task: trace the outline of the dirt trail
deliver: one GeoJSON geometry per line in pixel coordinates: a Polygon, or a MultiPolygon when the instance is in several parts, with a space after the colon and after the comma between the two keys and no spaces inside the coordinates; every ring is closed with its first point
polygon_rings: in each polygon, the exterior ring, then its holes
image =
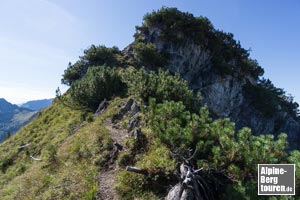
{"type": "MultiPolygon", "coordinates": [[[[118,199],[116,193],[114,189],[116,175],[119,170],[117,164],[116,165],[117,151],[117,147],[114,147],[114,149],[112,153],[113,154],[109,162],[109,166],[101,171],[98,179],[99,183],[98,198],[96,199],[107,200],[116,200],[118,199]]],[[[110,121],[112,120],[107,119],[105,120],[104,121],[104,125],[105,124],[110,133],[111,138],[115,144],[116,143],[117,143],[122,145],[124,141],[128,134],[127,135],[127,130],[117,126],[110,121]]]]}

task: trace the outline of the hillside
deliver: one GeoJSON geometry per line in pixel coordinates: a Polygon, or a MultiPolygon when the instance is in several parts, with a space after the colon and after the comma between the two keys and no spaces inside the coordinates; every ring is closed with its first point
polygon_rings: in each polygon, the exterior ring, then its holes
{"type": "Polygon", "coordinates": [[[6,136],[7,138],[7,133],[12,134],[19,130],[19,129],[27,123],[35,116],[36,112],[25,108],[21,108],[16,105],[10,103],[5,100],[5,99],[1,98],[0,101],[0,143],[6,136]]]}
{"type": "Polygon", "coordinates": [[[29,101],[18,106],[24,108],[25,108],[36,111],[36,110],[40,110],[45,108],[51,105],[51,104],[53,100],[54,99],[44,99],[40,100],[35,100],[29,101]]]}
{"type": "Polygon", "coordinates": [[[249,199],[286,199],[282,196],[263,197],[257,195],[257,163],[296,163],[296,194],[300,195],[300,152],[292,149],[299,149],[299,122],[298,105],[280,89],[276,88],[270,81],[262,79],[263,69],[256,61],[249,58],[249,52],[242,48],[232,35],[215,29],[208,19],[181,12],[174,8],[164,8],[146,15],[142,25],[137,27],[134,42],[122,51],[116,47],[92,46],[84,51],[77,62],[70,64],[64,72],[62,82],[71,88],[63,95],[57,90],[57,96],[49,107],[38,113],[36,117],[16,134],[0,144],[0,199],[165,199],[249,199]]]}

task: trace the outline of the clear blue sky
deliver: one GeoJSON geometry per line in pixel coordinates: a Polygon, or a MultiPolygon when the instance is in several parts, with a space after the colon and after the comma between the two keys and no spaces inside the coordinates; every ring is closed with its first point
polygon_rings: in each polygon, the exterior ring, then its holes
{"type": "Polygon", "coordinates": [[[82,54],[83,50],[92,44],[103,44],[109,46],[116,45],[121,49],[133,41],[133,35],[135,31],[135,26],[140,24],[145,13],[158,9],[162,6],[176,7],[183,11],[191,12],[196,16],[202,15],[208,17],[217,29],[221,29],[234,34],[236,39],[241,41],[242,46],[247,49],[252,48],[251,57],[257,59],[266,72],[265,77],[270,78],[277,87],[283,88],[300,102],[300,17],[300,0],[253,0],[249,1],[243,0],[131,0],[118,0],[20,0],[0,0],[0,65],[1,69],[0,88],[0,96],[14,103],[20,103],[28,100],[54,97],[56,88],[60,85],[61,76],[66,68],[69,61],[74,62],[82,54]]]}

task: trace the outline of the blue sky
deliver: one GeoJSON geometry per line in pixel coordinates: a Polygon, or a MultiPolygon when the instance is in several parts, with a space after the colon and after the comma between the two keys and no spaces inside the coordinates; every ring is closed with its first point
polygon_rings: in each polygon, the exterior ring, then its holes
{"type": "Polygon", "coordinates": [[[129,0],[125,1],[115,0],[106,1],[97,0],[0,0],[0,67],[1,71],[0,86],[0,96],[14,103],[20,103],[28,100],[54,97],[56,88],[60,85],[61,76],[66,68],[69,61],[74,62],[82,54],[83,50],[93,44],[103,44],[107,46],[116,45],[121,49],[133,41],[133,35],[135,31],[135,26],[141,24],[144,14],[158,9],[162,6],[176,7],[183,11],[191,12],[196,16],[202,15],[208,17],[217,29],[233,33],[236,39],[240,41],[243,47],[247,49],[251,48],[251,57],[256,59],[265,70],[265,77],[270,78],[277,87],[283,88],[294,96],[296,100],[300,103],[300,92],[299,88],[300,82],[300,36],[300,1],[296,0],[253,0],[249,1],[243,0],[158,0],[129,0]]]}

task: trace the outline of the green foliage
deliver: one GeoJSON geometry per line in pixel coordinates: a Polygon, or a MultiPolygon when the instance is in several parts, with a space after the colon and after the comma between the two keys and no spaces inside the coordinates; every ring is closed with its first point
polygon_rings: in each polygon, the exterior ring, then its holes
{"type": "MultiPolygon", "coordinates": [[[[228,119],[221,119],[213,121],[209,118],[207,108],[202,108],[198,114],[187,111],[181,102],[170,102],[166,101],[162,103],[157,104],[153,101],[151,101],[148,114],[148,123],[159,139],[173,151],[183,150],[188,148],[199,149],[196,158],[198,166],[207,169],[207,167],[221,171],[222,169],[233,180],[237,181],[240,185],[227,186],[236,192],[231,194],[233,199],[239,195],[245,196],[255,194],[255,188],[253,185],[257,179],[257,164],[270,163],[288,163],[286,151],[288,147],[287,138],[287,134],[280,134],[275,141],[273,135],[267,135],[253,136],[249,128],[244,128],[237,132],[235,130],[235,125],[228,119]]],[[[294,153],[290,159],[296,161],[297,154],[294,153]]],[[[218,179],[217,182],[223,182],[218,179]]]]}
{"type": "Polygon", "coordinates": [[[249,83],[244,86],[244,90],[246,91],[246,95],[247,95],[251,98],[249,99],[254,99],[252,103],[253,103],[254,106],[266,116],[268,117],[272,117],[274,113],[281,111],[284,111],[289,113],[290,114],[297,120],[297,119],[299,115],[299,111],[298,109],[299,105],[295,102],[293,101],[293,97],[289,96],[287,96],[285,91],[283,89],[277,88],[274,86],[272,82],[268,79],[261,79],[257,85],[253,85],[249,83]]]}
{"type": "Polygon", "coordinates": [[[140,98],[146,102],[152,97],[156,99],[157,102],[161,102],[164,100],[182,101],[187,108],[191,110],[197,110],[200,103],[200,94],[195,95],[191,89],[189,89],[187,82],[181,78],[178,74],[172,75],[168,71],[164,71],[160,69],[156,72],[152,71],[147,72],[144,68],[137,70],[133,68],[128,68],[121,70],[104,66],[99,67],[90,67],[83,78],[74,82],[71,86],[68,92],[72,101],[71,103],[74,107],[87,108],[93,111],[96,110],[100,102],[104,99],[109,99],[115,95],[122,95],[127,90],[127,94],[140,98]]]}
{"type": "Polygon", "coordinates": [[[213,29],[212,25],[208,19],[204,17],[195,18],[192,14],[188,13],[181,12],[176,8],[166,8],[164,7],[157,11],[154,11],[145,15],[143,24],[141,27],[137,27],[137,31],[138,31],[135,35],[136,39],[139,39],[139,31],[143,31],[150,27],[158,27],[162,28],[161,38],[175,42],[183,42],[185,38],[181,35],[188,35],[192,37],[196,40],[202,41],[206,41],[209,34],[213,29]]]}
{"type": "Polygon", "coordinates": [[[193,141],[192,142],[193,136],[191,132],[180,128],[186,127],[188,122],[190,121],[191,117],[189,112],[185,110],[185,106],[180,102],[175,102],[173,101],[169,102],[167,101],[162,104],[156,104],[153,98],[150,102],[149,111],[149,119],[153,130],[161,140],[164,143],[168,146],[174,149],[175,147],[182,148],[187,148],[191,146],[193,141]]]}
{"type": "Polygon", "coordinates": [[[226,33],[222,31],[217,30],[213,30],[211,34],[210,40],[207,48],[211,51],[212,57],[212,62],[217,71],[223,74],[229,74],[233,75],[237,70],[239,74],[244,75],[250,75],[256,79],[264,74],[264,70],[259,65],[257,61],[250,58],[249,51],[242,48],[240,42],[235,40],[233,33],[226,33]]]}
{"type": "Polygon", "coordinates": [[[224,74],[233,74],[233,72],[239,71],[244,74],[250,74],[256,79],[264,73],[263,69],[258,64],[256,61],[249,58],[249,51],[248,51],[241,47],[240,42],[236,41],[232,33],[227,33],[215,29],[209,20],[205,17],[195,17],[189,13],[180,11],[176,8],[168,8],[164,7],[156,11],[154,11],[145,15],[143,25],[137,28],[137,31],[135,37],[137,41],[143,41],[143,35],[149,34],[149,28],[158,27],[161,31],[159,36],[167,42],[171,42],[178,45],[182,44],[188,40],[191,40],[204,48],[208,49],[212,56],[212,62],[217,72],[224,74]],[[238,65],[238,69],[234,68],[238,65]]]}
{"type": "Polygon", "coordinates": [[[89,49],[84,50],[84,55],[79,57],[81,59],[74,64],[69,63],[68,67],[63,74],[62,83],[70,86],[75,81],[83,77],[87,71],[89,67],[94,66],[99,66],[104,65],[111,66],[115,66],[119,63],[117,58],[120,53],[119,49],[116,47],[108,48],[102,45],[98,46],[92,45],[89,49]]]}
{"type": "Polygon", "coordinates": [[[167,71],[159,70],[157,73],[152,71],[148,72],[144,68],[137,70],[129,68],[124,70],[122,74],[122,80],[127,84],[128,90],[128,94],[133,95],[142,99],[147,102],[151,96],[152,97],[155,98],[157,102],[161,102],[167,100],[182,101],[187,108],[192,110],[197,109],[200,103],[200,94],[195,95],[191,89],[189,89],[187,82],[181,78],[178,74],[172,75],[167,71]]]}
{"type": "Polygon", "coordinates": [[[158,52],[155,45],[150,43],[146,44],[142,42],[135,42],[133,45],[133,49],[136,55],[136,57],[140,64],[141,65],[151,69],[154,69],[161,68],[167,64],[168,60],[168,56],[165,54],[161,52],[158,52]]]}
{"type": "Polygon", "coordinates": [[[82,107],[91,109],[92,111],[96,110],[99,104],[102,100],[111,98],[113,95],[117,95],[123,93],[124,86],[118,73],[114,68],[105,67],[104,65],[100,67],[90,67],[87,71],[86,75],[81,79],[76,81],[72,84],[70,88],[69,93],[74,104],[82,107]]]}
{"type": "Polygon", "coordinates": [[[153,98],[150,102],[148,114],[148,122],[153,130],[162,141],[169,147],[174,150],[176,148],[195,148],[197,143],[200,138],[200,132],[204,135],[208,134],[209,128],[209,124],[211,120],[208,116],[208,109],[205,107],[200,110],[200,115],[194,113],[190,113],[185,107],[182,102],[166,101],[163,103],[156,103],[153,98]]]}
{"type": "Polygon", "coordinates": [[[297,150],[291,152],[289,157],[288,158],[289,163],[295,164],[296,168],[295,178],[296,178],[295,183],[296,189],[295,187],[295,192],[298,197],[300,194],[300,161],[299,163],[300,159],[300,152],[297,150]]]}

